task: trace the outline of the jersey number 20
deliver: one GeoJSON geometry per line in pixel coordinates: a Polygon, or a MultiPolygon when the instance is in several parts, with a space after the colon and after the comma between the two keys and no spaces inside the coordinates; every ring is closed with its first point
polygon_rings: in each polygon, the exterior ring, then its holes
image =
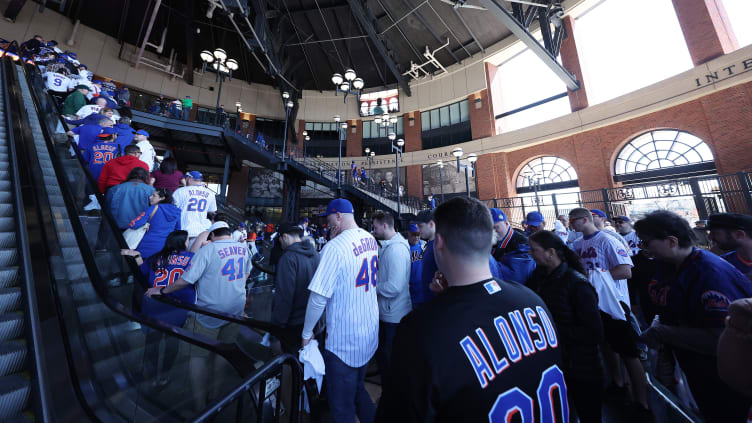
{"type": "Polygon", "coordinates": [[[190,198],[187,205],[186,211],[194,211],[203,212],[206,210],[207,206],[207,200],[205,199],[190,198]]]}
{"type": "MultiPolygon", "coordinates": [[[[537,397],[540,410],[541,423],[569,422],[569,416],[566,389],[563,373],[558,366],[554,365],[543,372],[537,391],[537,397]],[[556,416],[554,396],[558,396],[561,409],[561,416],[556,416]]],[[[535,421],[533,399],[520,389],[516,387],[506,391],[498,396],[489,414],[489,423],[505,423],[511,421],[514,415],[519,413],[521,423],[531,423],[535,421]]]]}
{"type": "Polygon", "coordinates": [[[364,258],[360,269],[356,278],[356,288],[364,286],[366,293],[369,289],[369,285],[376,286],[377,282],[377,276],[378,256],[373,256],[370,263],[370,270],[369,267],[368,258],[364,258]]]}
{"type": "Polygon", "coordinates": [[[168,272],[165,270],[160,270],[155,274],[154,287],[165,287],[174,283],[177,279],[181,277],[185,270],[181,268],[176,268],[168,272]]]}

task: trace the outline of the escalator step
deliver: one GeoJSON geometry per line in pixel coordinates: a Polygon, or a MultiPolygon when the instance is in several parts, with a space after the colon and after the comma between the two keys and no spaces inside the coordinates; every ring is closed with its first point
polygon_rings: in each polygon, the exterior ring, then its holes
{"type": "Polygon", "coordinates": [[[13,312],[0,315],[0,342],[2,342],[22,336],[24,325],[23,314],[19,312],[13,312]]]}
{"type": "Polygon", "coordinates": [[[0,172],[0,180],[7,180],[10,178],[10,174],[7,170],[3,170],[1,171],[0,172]]]}
{"type": "MultiPolygon", "coordinates": [[[[13,209],[13,205],[11,204],[7,203],[5,204],[0,204],[0,217],[8,217],[13,216],[14,211],[13,209]]],[[[0,173],[2,173],[1,170],[0,173]]]]}
{"type": "Polygon", "coordinates": [[[24,341],[6,341],[0,345],[0,375],[4,376],[9,374],[18,372],[22,370],[26,364],[27,352],[27,347],[24,341]]]}
{"type": "Polygon", "coordinates": [[[7,421],[21,413],[27,406],[29,401],[31,390],[31,386],[29,380],[22,375],[17,374],[0,377],[0,420],[7,421]]]}
{"type": "MultiPolygon", "coordinates": [[[[11,248],[16,246],[16,232],[8,232],[6,228],[5,229],[1,223],[0,225],[0,248],[11,248]]],[[[11,217],[6,219],[12,219],[11,217]]],[[[0,218],[1,219],[5,219],[7,218],[0,218]]]]}
{"type": "Polygon", "coordinates": [[[15,218],[13,217],[0,217],[0,232],[11,232],[16,230],[16,225],[15,218]]]}
{"type": "Polygon", "coordinates": [[[17,310],[21,307],[21,289],[17,287],[12,287],[8,288],[0,288],[0,313],[4,313],[17,310]]]}
{"type": "Polygon", "coordinates": [[[8,191],[0,191],[0,203],[10,203],[12,200],[12,194],[8,191]]]}
{"type": "Polygon", "coordinates": [[[18,265],[18,259],[17,250],[14,248],[0,248],[0,268],[9,266],[18,265]]]}
{"type": "Polygon", "coordinates": [[[16,266],[11,266],[1,269],[0,270],[0,288],[8,288],[13,287],[18,285],[19,281],[19,268],[16,266]]]}

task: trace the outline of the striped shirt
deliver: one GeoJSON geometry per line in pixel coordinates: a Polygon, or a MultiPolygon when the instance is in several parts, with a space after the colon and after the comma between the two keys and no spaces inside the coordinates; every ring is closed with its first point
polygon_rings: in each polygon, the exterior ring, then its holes
{"type": "Polygon", "coordinates": [[[378,343],[379,313],[376,290],[378,262],[378,246],[375,239],[367,232],[359,228],[344,231],[327,243],[322,252],[321,261],[307,289],[329,299],[326,306],[326,319],[327,333],[326,348],[349,366],[358,368],[367,364],[377,349],[378,343]]]}

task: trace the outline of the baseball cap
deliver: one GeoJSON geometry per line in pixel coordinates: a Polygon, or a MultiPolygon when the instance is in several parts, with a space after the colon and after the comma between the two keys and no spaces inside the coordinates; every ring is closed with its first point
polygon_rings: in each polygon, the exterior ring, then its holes
{"type": "Polygon", "coordinates": [[[626,222],[631,222],[631,219],[629,217],[625,216],[616,216],[614,219],[614,221],[616,221],[620,220],[626,222]]]}
{"type": "Polygon", "coordinates": [[[417,224],[413,223],[408,225],[408,232],[415,233],[419,232],[419,229],[417,224]]]}
{"type": "Polygon", "coordinates": [[[137,134],[145,136],[148,138],[149,138],[149,133],[147,131],[143,130],[139,130],[134,133],[137,134]]]}
{"type": "Polygon", "coordinates": [[[190,178],[201,181],[203,180],[203,177],[201,173],[197,171],[189,171],[191,172],[187,172],[186,176],[190,177],[190,178]]]}
{"type": "Polygon", "coordinates": [[[340,213],[345,213],[354,214],[354,209],[350,201],[343,199],[339,198],[333,200],[329,203],[325,212],[319,215],[321,217],[325,217],[331,214],[339,212],[340,213]]]}
{"type": "Polygon", "coordinates": [[[295,232],[299,233],[303,231],[302,230],[301,228],[295,224],[291,222],[284,222],[286,223],[282,223],[278,226],[277,231],[280,235],[295,232]]]}
{"type": "Polygon", "coordinates": [[[308,223],[309,221],[310,220],[306,217],[304,217],[300,219],[300,223],[308,223]]]}
{"type": "Polygon", "coordinates": [[[418,213],[416,217],[415,222],[420,223],[427,223],[433,220],[433,210],[423,210],[418,213]]]}
{"type": "Polygon", "coordinates": [[[709,216],[707,224],[708,229],[729,229],[733,230],[740,229],[746,231],[752,231],[752,216],[734,213],[720,213],[709,216]]]}
{"type": "Polygon", "coordinates": [[[507,221],[507,217],[503,211],[497,208],[491,208],[490,210],[493,221],[494,224],[500,222],[502,222],[507,221]]]}
{"type": "Polygon", "coordinates": [[[107,127],[105,128],[103,128],[101,133],[97,136],[102,137],[106,137],[117,133],[116,132],[114,129],[115,128],[107,127]]]}
{"type": "Polygon", "coordinates": [[[246,228],[246,224],[242,222],[241,221],[238,225],[238,227],[244,228],[245,226],[246,228]]]}
{"type": "Polygon", "coordinates": [[[541,225],[544,221],[543,215],[540,212],[534,211],[527,214],[526,219],[524,223],[530,226],[536,227],[541,225]]]}
{"type": "Polygon", "coordinates": [[[216,221],[218,222],[214,222],[209,228],[208,231],[211,232],[217,229],[224,228],[228,228],[229,230],[229,224],[223,221],[216,221]]]}
{"type": "Polygon", "coordinates": [[[606,213],[601,210],[597,209],[591,209],[590,211],[592,215],[598,216],[602,218],[606,219],[607,217],[606,213]]]}

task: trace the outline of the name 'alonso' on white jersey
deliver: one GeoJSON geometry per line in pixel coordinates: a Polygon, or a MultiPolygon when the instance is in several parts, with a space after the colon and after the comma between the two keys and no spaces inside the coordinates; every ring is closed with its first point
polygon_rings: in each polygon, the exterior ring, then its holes
{"type": "Polygon", "coordinates": [[[326,308],[327,341],[326,348],[350,367],[362,367],[373,357],[378,345],[379,313],[376,290],[378,262],[378,245],[372,235],[358,227],[344,231],[328,242],[323,250],[320,263],[309,285],[309,290],[329,299],[326,308]]]}
{"type": "Polygon", "coordinates": [[[189,237],[195,237],[202,232],[208,229],[210,225],[207,215],[208,212],[214,212],[217,210],[215,194],[207,188],[199,185],[180,187],[173,194],[174,204],[181,209],[181,225],[182,229],[187,231],[189,237]]]}

